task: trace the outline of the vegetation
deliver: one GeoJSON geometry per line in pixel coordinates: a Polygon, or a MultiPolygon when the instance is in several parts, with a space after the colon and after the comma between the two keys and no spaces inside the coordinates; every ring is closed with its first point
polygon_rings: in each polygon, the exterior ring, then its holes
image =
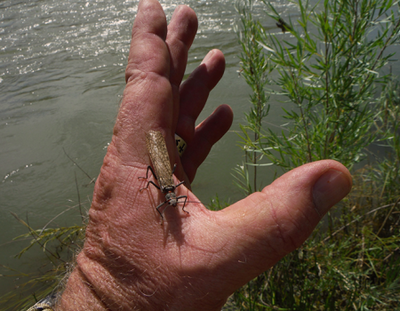
{"type": "MultiPolygon", "coordinates": [[[[394,310],[399,308],[400,294],[400,156],[400,86],[390,69],[393,47],[398,42],[400,30],[398,3],[391,0],[329,0],[313,5],[306,0],[297,0],[298,14],[295,18],[283,19],[273,5],[265,1],[263,10],[268,18],[276,21],[276,31],[271,31],[254,17],[252,0],[240,0],[237,7],[241,17],[239,40],[241,47],[242,75],[253,91],[250,97],[251,108],[241,129],[242,147],[245,153],[244,163],[236,168],[236,182],[246,195],[261,188],[257,173],[262,166],[275,166],[277,175],[305,163],[328,158],[340,161],[352,171],[354,178],[353,192],[331,213],[303,246],[283,259],[276,265],[250,282],[234,294],[233,301],[239,310],[394,310]],[[280,99],[284,104],[282,115],[285,124],[280,125],[280,130],[265,126],[270,107],[268,102],[271,97],[280,99]]],[[[22,255],[33,247],[40,247],[47,256],[44,274],[32,277],[8,268],[12,275],[30,278],[18,289],[1,298],[1,304],[13,309],[24,309],[52,290],[70,270],[70,263],[83,241],[84,225],[65,228],[44,228],[36,230],[15,215],[19,222],[28,228],[28,233],[15,239],[29,239],[30,243],[18,256],[22,255]]],[[[217,196],[211,208],[222,208],[217,196]]]]}
{"type": "Polygon", "coordinates": [[[72,269],[73,257],[77,252],[84,238],[84,225],[78,226],[39,229],[36,230],[30,227],[26,222],[14,215],[23,225],[27,227],[29,232],[13,239],[16,240],[30,240],[29,245],[22,250],[15,258],[19,258],[33,247],[40,247],[46,256],[46,260],[40,268],[40,272],[36,274],[27,274],[2,265],[3,269],[7,270],[12,274],[2,275],[2,277],[17,278],[23,281],[12,291],[0,298],[0,305],[3,305],[2,310],[26,310],[38,301],[59,288],[62,284],[62,280],[72,269]]]}
{"type": "Polygon", "coordinates": [[[235,293],[234,300],[239,310],[390,310],[399,309],[400,293],[400,191],[398,186],[400,181],[400,100],[399,85],[391,71],[393,45],[398,42],[400,29],[398,3],[390,0],[327,0],[313,6],[306,0],[299,0],[291,3],[297,5],[299,12],[295,19],[284,20],[273,5],[265,1],[263,9],[269,18],[276,21],[276,31],[270,31],[253,17],[253,4],[251,0],[241,0],[237,5],[241,18],[241,26],[238,30],[241,47],[242,75],[252,89],[250,113],[246,115],[246,124],[242,126],[241,143],[245,152],[246,163],[236,168],[236,182],[247,195],[259,187],[255,171],[263,165],[274,165],[279,173],[309,162],[328,158],[338,160],[350,169],[354,177],[354,191],[325,220],[310,239],[298,250],[288,255],[272,268],[259,276],[235,293]],[[284,101],[283,117],[285,123],[279,132],[263,125],[269,110],[267,100],[271,95],[284,101]],[[268,77],[276,75],[274,81],[268,77]]]}
{"type": "MultiPolygon", "coordinates": [[[[28,245],[19,252],[15,257],[19,259],[23,256],[31,256],[38,253],[38,249],[42,251],[46,258],[35,258],[35,263],[39,266],[35,273],[25,273],[3,265],[0,266],[6,273],[0,275],[2,278],[9,278],[18,284],[9,292],[0,298],[0,310],[26,310],[36,303],[36,302],[50,294],[55,293],[63,287],[63,280],[72,270],[75,256],[83,244],[86,224],[78,191],[78,204],[71,206],[52,219],[42,229],[34,229],[25,221],[12,212],[12,214],[20,224],[27,228],[27,233],[14,238],[13,241],[29,241],[28,245]],[[79,209],[83,224],[66,227],[52,227],[51,224],[56,218],[68,211],[75,209],[79,209]]],[[[85,173],[91,180],[90,185],[94,180],[85,173]]],[[[77,167],[82,170],[77,163],[74,162],[77,167]]]]}

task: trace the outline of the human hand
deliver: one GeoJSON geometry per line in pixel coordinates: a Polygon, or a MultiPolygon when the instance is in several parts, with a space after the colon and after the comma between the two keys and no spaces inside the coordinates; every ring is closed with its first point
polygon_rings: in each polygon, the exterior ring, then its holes
{"type": "Polygon", "coordinates": [[[197,170],[215,142],[228,130],[232,121],[232,111],[227,105],[220,106],[208,119],[195,128],[195,121],[203,107],[210,91],[223,75],[224,59],[220,51],[212,50],[185,83],[181,83],[186,65],[187,54],[197,29],[197,20],[193,10],[183,5],[175,11],[168,30],[162,8],[156,0],[142,0],[134,23],[131,47],[126,72],[126,87],[114,130],[113,137],[96,183],[84,247],[77,258],[77,264],[68,281],[56,310],[219,310],[233,291],[273,265],[285,255],[302,244],[328,209],[339,201],[351,190],[351,177],[346,168],[334,161],[322,161],[308,164],[289,172],[261,191],[253,194],[221,211],[211,212],[199,203],[188,203],[185,208],[190,214],[182,212],[180,203],[177,208],[167,207],[162,224],[155,207],[166,199],[154,186],[140,192],[146,184],[140,177],[146,176],[146,167],[151,164],[145,142],[145,133],[150,130],[158,130],[164,134],[172,164],[177,163],[175,182],[182,179],[186,183],[176,189],[177,195],[187,195],[190,202],[199,202],[188,188],[197,170]],[[189,144],[185,152],[180,158],[175,146],[174,133],[179,135],[189,144]]]}

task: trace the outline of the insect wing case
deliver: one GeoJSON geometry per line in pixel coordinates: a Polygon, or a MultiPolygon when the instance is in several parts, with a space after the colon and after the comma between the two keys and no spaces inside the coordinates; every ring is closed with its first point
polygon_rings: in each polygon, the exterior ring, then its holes
{"type": "Polygon", "coordinates": [[[165,140],[161,132],[155,131],[149,131],[146,135],[146,142],[150,157],[157,180],[162,192],[164,188],[172,186],[174,188],[174,182],[172,176],[172,172],[168,152],[166,146],[165,140]]]}

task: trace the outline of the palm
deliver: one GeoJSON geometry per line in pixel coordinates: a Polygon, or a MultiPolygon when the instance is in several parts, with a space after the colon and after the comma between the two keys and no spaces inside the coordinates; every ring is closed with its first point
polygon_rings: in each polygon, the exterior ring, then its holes
{"type": "Polygon", "coordinates": [[[278,260],[304,242],[323,215],[351,189],[351,178],[348,171],[339,163],[327,160],[308,164],[289,172],[264,189],[219,212],[208,211],[189,190],[197,169],[209,152],[213,144],[221,138],[232,123],[232,110],[224,104],[196,128],[195,122],[206,102],[209,93],[223,75],[224,59],[221,51],[211,51],[186,82],[181,83],[186,65],[187,54],[197,29],[197,21],[193,10],[183,6],[177,9],[167,29],[164,13],[157,0],[142,0],[135,20],[126,77],[127,83],[111,142],[95,187],[84,248],[77,258],[77,267],[71,275],[63,295],[64,306],[71,306],[70,302],[75,300],[94,309],[103,309],[134,310],[218,310],[234,290],[270,267],[278,260]],[[155,186],[144,189],[147,182],[142,179],[151,163],[145,137],[149,130],[160,131],[165,139],[171,165],[177,164],[173,183],[186,182],[175,190],[178,196],[187,196],[189,202],[185,208],[189,214],[183,212],[178,202],[177,208],[167,207],[163,221],[155,208],[166,198],[155,186]],[[189,144],[183,155],[179,157],[174,140],[175,132],[189,144]],[[88,288],[81,296],[77,295],[88,288]],[[87,296],[92,298],[89,304],[87,296]]]}

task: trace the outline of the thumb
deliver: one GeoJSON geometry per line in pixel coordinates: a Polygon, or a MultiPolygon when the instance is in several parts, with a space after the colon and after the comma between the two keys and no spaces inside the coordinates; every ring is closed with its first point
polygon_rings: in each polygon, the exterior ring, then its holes
{"type": "Polygon", "coordinates": [[[325,160],[304,165],[285,174],[261,191],[253,194],[222,211],[221,216],[225,218],[223,222],[225,225],[222,231],[229,237],[232,255],[235,259],[232,268],[243,273],[241,278],[238,274],[236,280],[244,284],[273,265],[284,256],[298,247],[306,240],[321,219],[331,207],[347,195],[351,189],[352,181],[349,171],[340,163],[330,160],[325,160]]]}

